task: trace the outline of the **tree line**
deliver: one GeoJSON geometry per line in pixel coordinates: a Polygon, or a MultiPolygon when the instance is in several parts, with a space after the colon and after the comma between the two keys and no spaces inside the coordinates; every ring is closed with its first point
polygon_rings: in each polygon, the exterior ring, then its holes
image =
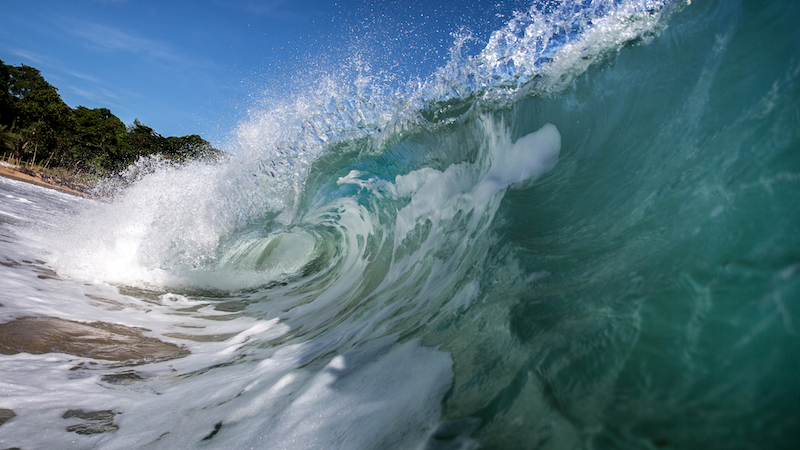
{"type": "Polygon", "coordinates": [[[223,154],[198,135],[164,137],[136,120],[128,127],[107,108],[90,109],[80,105],[74,109],[65,104],[55,88],[44,79],[38,69],[25,65],[17,66],[7,65],[0,59],[0,152],[5,153],[11,152],[16,159],[51,168],[61,167],[72,171],[97,174],[102,176],[122,171],[142,156],[158,156],[179,162],[194,159],[217,159],[223,154]]]}

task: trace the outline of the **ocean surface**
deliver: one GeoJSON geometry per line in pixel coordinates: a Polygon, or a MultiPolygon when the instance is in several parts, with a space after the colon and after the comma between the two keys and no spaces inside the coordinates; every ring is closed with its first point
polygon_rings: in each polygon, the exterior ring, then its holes
{"type": "Polygon", "coordinates": [[[0,426],[0,446],[27,449],[248,449],[791,449],[800,443],[800,25],[800,1],[749,1],[587,0],[537,2],[494,31],[481,52],[464,52],[469,35],[457,36],[448,63],[426,78],[396,82],[354,61],[349,72],[318,78],[287,98],[256,107],[236,131],[230,158],[219,163],[178,166],[143,160],[122,178],[104,185],[105,201],[79,198],[6,179],[0,180],[0,323],[36,323],[33,317],[131,327],[183,351],[175,358],[130,362],[71,354],[57,346],[0,355],[0,408],[15,414],[0,426]]]}

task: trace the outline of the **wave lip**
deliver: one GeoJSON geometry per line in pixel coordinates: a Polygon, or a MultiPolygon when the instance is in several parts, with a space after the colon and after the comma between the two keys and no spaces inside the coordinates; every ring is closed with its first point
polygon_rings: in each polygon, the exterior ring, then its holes
{"type": "Polygon", "coordinates": [[[506,102],[517,99],[518,95],[547,94],[562,90],[571,83],[573,78],[583,72],[593,63],[632,41],[649,38],[663,28],[674,10],[688,4],[688,0],[636,0],[630,1],[602,0],[591,2],[536,2],[525,12],[519,12],[503,27],[492,34],[485,48],[476,56],[462,54],[460,49],[464,42],[472,37],[468,34],[460,36],[451,52],[451,60],[431,76],[414,96],[427,108],[434,107],[456,98],[482,97],[484,101],[506,102]]]}

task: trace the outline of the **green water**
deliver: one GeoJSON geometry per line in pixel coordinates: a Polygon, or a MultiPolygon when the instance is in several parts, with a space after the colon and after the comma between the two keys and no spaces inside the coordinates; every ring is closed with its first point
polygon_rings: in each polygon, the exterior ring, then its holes
{"type": "MultiPolygon", "coordinates": [[[[18,216],[56,216],[55,224],[19,242],[38,242],[42,260],[58,274],[61,286],[5,265],[16,300],[3,301],[8,312],[146,325],[165,340],[196,333],[185,359],[141,368],[142,378],[130,391],[60,371],[72,388],[32,396],[45,425],[52,397],[69,409],[90,401],[120,412],[120,429],[95,441],[100,448],[130,448],[133,441],[161,448],[210,446],[218,448],[633,449],[792,449],[800,439],[800,67],[800,2],[708,1],[647,6],[653,2],[536,3],[522,25],[556,24],[524,34],[513,18],[481,55],[444,68],[431,83],[401,98],[319,91],[298,96],[296,116],[286,105],[242,125],[243,149],[222,165],[154,168],[107,203],[85,201],[66,214],[54,200],[47,209],[8,209],[18,216]],[[106,298],[124,311],[107,311],[85,299],[106,298]],[[550,52],[542,41],[560,44],[550,52]]],[[[9,384],[49,386],[50,359],[8,361],[9,384]]],[[[9,421],[14,445],[36,435],[9,421]]],[[[28,396],[11,406],[21,415],[28,396]]],[[[14,255],[16,242],[3,242],[14,255]]]]}
{"type": "Polygon", "coordinates": [[[479,365],[473,362],[481,350],[450,344],[456,363],[456,384],[447,402],[449,417],[480,417],[477,434],[489,448],[566,448],[588,434],[596,448],[790,448],[800,435],[800,329],[800,100],[800,34],[796,25],[799,5],[788,2],[696,2],[675,16],[667,29],[649,43],[629,46],[580,77],[564,92],[549,98],[530,98],[496,114],[504,117],[521,136],[547,122],[557,125],[563,139],[559,165],[530,188],[506,193],[495,229],[502,248],[488,254],[482,287],[515,274],[504,269],[511,257],[525,274],[540,273],[529,282],[515,278],[501,289],[487,288],[488,301],[497,303],[509,329],[485,330],[479,322],[463,326],[475,348],[502,334],[479,365]],[[490,401],[468,401],[473,385],[490,386],[496,394],[490,401]],[[459,364],[471,366],[459,384],[459,364]]]}
{"type": "MultiPolygon", "coordinates": [[[[508,126],[513,141],[551,122],[562,135],[557,167],[531,185],[506,191],[485,235],[467,233],[474,209],[466,209],[447,226],[421,222],[393,255],[395,262],[419,250],[440,225],[444,235],[466,240],[436,247],[449,273],[441,310],[425,323],[401,327],[407,337],[422,337],[424,344],[452,354],[454,383],[444,400],[443,423],[428,446],[432,448],[460,448],[469,436],[485,448],[790,448],[800,435],[800,323],[800,42],[796,21],[800,8],[789,2],[695,2],[677,13],[659,35],[632,43],[596,64],[560,93],[528,97],[496,109],[470,99],[465,106],[451,106],[460,120],[390,142],[375,156],[363,157],[365,141],[348,144],[317,162],[307,187],[324,186],[354,169],[388,179],[428,166],[442,172],[454,164],[480,162],[486,136],[477,116],[508,126]]],[[[380,232],[369,238],[376,258],[365,276],[382,279],[388,269],[377,262],[393,256],[380,232]]],[[[423,285],[437,282],[434,268],[398,292],[412,299],[423,285]]],[[[403,208],[387,201],[369,208],[403,208]]]]}

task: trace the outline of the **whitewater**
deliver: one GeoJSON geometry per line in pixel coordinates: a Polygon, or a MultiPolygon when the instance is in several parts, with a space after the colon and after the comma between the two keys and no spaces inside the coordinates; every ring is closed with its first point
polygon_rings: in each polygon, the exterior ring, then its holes
{"type": "Polygon", "coordinates": [[[145,160],[97,188],[103,199],[82,198],[0,178],[0,448],[122,449],[243,448],[286,449],[788,449],[800,442],[800,32],[798,1],[587,0],[534,2],[514,15],[471,55],[469,32],[457,34],[448,61],[428,77],[400,80],[372,71],[360,55],[343,69],[309,75],[288,98],[265,100],[235,131],[226,160],[177,166],[159,160],[145,160]]]}

